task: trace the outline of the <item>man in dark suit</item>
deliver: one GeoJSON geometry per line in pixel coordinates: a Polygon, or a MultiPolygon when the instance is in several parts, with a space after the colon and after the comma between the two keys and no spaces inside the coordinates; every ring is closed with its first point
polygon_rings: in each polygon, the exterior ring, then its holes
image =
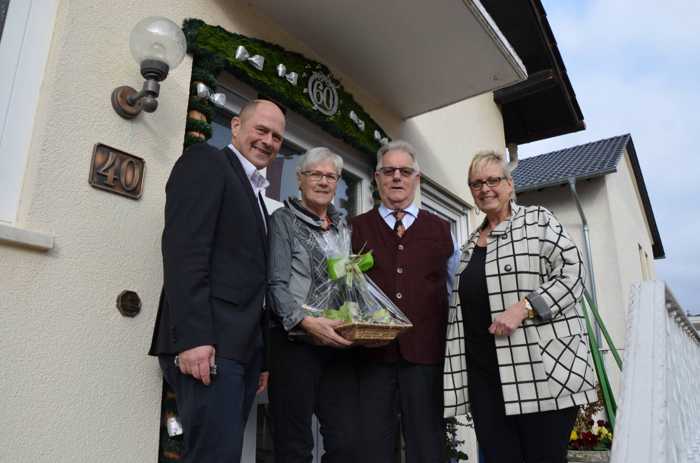
{"type": "Polygon", "coordinates": [[[215,463],[240,461],[245,424],[256,393],[265,390],[268,373],[260,373],[263,361],[262,310],[266,289],[267,259],[267,215],[262,194],[268,182],[258,171],[268,166],[275,158],[282,144],[286,119],[280,107],[267,100],[255,100],[244,107],[239,116],[232,118],[232,144],[221,150],[203,143],[190,146],[175,164],[166,187],[165,224],[162,240],[164,281],[150,353],[158,356],[165,379],[176,392],[179,415],[183,426],[184,463],[215,463]]]}

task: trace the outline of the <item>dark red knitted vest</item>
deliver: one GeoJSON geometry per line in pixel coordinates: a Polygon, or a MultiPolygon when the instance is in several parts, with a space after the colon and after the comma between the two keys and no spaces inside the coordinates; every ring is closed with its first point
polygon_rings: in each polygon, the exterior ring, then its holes
{"type": "Polygon", "coordinates": [[[448,308],[447,279],[447,263],[453,252],[453,245],[448,223],[435,215],[421,209],[417,218],[401,239],[387,226],[376,208],[351,220],[353,250],[358,253],[362,248],[373,251],[375,266],[367,273],[400,309],[408,316],[415,327],[399,335],[398,340],[383,348],[366,349],[369,358],[376,361],[395,362],[402,358],[410,362],[422,364],[435,364],[443,362],[448,308]]]}

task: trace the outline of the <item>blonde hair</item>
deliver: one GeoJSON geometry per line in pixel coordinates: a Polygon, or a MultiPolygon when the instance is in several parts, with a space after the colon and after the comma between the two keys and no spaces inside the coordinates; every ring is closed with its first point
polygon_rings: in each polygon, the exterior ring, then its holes
{"type": "Polygon", "coordinates": [[[504,155],[494,150],[483,150],[476,153],[472,159],[468,171],[468,179],[471,180],[472,176],[483,168],[486,164],[494,164],[499,165],[502,169],[504,177],[509,180],[511,179],[511,174],[509,166],[505,159],[504,155]]]}

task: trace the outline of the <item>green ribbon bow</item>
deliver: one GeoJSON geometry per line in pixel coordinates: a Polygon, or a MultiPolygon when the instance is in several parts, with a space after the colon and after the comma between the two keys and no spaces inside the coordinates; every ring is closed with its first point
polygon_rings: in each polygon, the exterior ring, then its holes
{"type": "Polygon", "coordinates": [[[352,286],[352,278],[353,274],[359,274],[367,271],[373,267],[374,263],[372,252],[369,251],[363,254],[352,255],[349,257],[331,257],[327,259],[327,268],[329,276],[332,280],[336,280],[345,276],[347,280],[348,285],[352,286]]]}

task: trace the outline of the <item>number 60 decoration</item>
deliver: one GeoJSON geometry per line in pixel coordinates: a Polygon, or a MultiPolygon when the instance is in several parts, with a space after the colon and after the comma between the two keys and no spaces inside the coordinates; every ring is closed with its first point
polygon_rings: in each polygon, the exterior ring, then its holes
{"type": "Polygon", "coordinates": [[[337,91],[330,77],[318,72],[314,72],[308,80],[306,92],[313,105],[314,109],[329,117],[333,116],[337,112],[339,100],[337,91]]]}
{"type": "Polygon", "coordinates": [[[91,165],[89,182],[91,186],[134,199],[138,199],[142,196],[145,164],[143,159],[103,144],[97,143],[94,148],[91,165]]]}

